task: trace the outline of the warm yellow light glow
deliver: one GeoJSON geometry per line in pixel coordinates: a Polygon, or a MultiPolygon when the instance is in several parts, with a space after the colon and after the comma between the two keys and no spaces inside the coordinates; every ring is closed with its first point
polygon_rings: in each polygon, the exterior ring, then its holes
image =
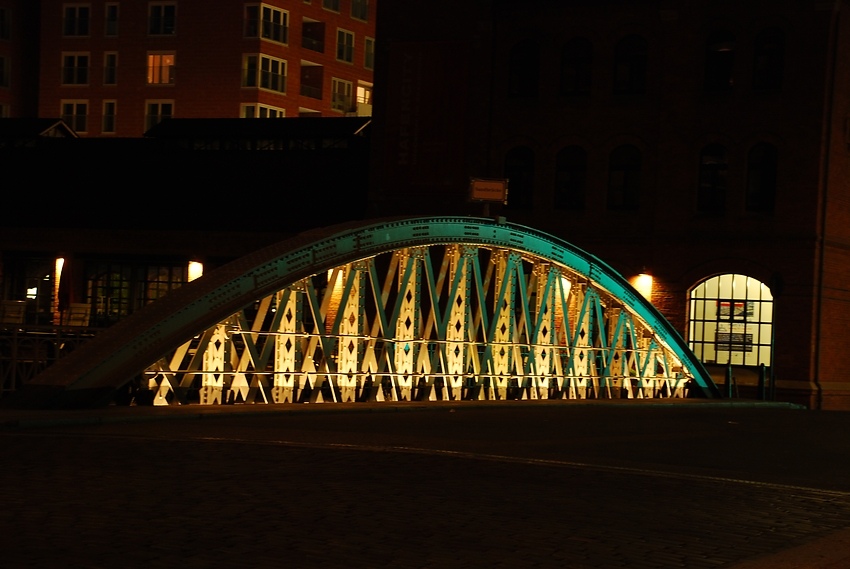
{"type": "Polygon", "coordinates": [[[188,264],[188,273],[187,277],[190,282],[202,276],[203,274],[203,263],[195,261],[190,261],[188,264]]]}
{"type": "Polygon", "coordinates": [[[61,322],[61,314],[59,310],[59,298],[60,282],[63,268],[65,263],[65,258],[59,257],[55,259],[53,284],[52,299],[52,309],[54,316],[54,323],[58,323],[61,322]]]}
{"type": "Polygon", "coordinates": [[[653,280],[653,276],[643,273],[631,279],[631,283],[638,292],[645,298],[650,301],[652,300],[653,280]]]}

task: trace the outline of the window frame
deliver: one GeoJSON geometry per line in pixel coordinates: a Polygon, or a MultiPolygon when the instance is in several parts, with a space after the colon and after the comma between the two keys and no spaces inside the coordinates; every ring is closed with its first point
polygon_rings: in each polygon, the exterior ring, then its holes
{"type": "Polygon", "coordinates": [[[175,102],[174,99],[147,99],[145,102],[144,112],[145,110],[145,132],[146,132],[164,120],[174,117],[175,102]],[[162,112],[165,105],[170,107],[167,115],[162,112]],[[151,113],[150,111],[155,105],[157,109],[157,113],[151,113]]]}
{"type": "Polygon", "coordinates": [[[109,99],[102,102],[102,111],[101,134],[115,134],[117,125],[117,101],[113,99],[109,99]],[[111,113],[107,113],[107,109],[111,106],[111,113]]]}
{"type": "Polygon", "coordinates": [[[70,51],[61,53],[62,60],[61,81],[61,86],[86,86],[90,84],[91,59],[91,52],[81,51],[70,51]],[[86,64],[82,65],[80,63],[83,58],[86,64]],[[73,61],[73,65],[68,65],[69,60],[73,61]]]}
{"type": "Polygon", "coordinates": [[[368,22],[369,4],[369,0],[351,0],[350,14],[352,19],[364,22],[368,22]]]}
{"type": "Polygon", "coordinates": [[[349,30],[342,28],[337,28],[336,41],[336,52],[335,56],[337,61],[352,64],[354,63],[355,37],[355,33],[349,30]],[[350,43],[346,40],[350,40],[350,43]]]}
{"type": "Polygon", "coordinates": [[[104,37],[117,37],[119,30],[118,30],[120,15],[120,4],[117,2],[109,2],[104,5],[104,37]],[[114,18],[112,18],[110,12],[114,8],[114,18]]]}
{"type": "Polygon", "coordinates": [[[367,36],[364,39],[364,61],[363,65],[365,69],[370,70],[374,70],[375,48],[375,38],[367,36]]]}
{"type": "Polygon", "coordinates": [[[148,12],[147,31],[149,36],[171,36],[176,35],[177,21],[177,3],[172,1],[167,2],[162,1],[158,2],[148,2],[148,12]],[[169,8],[172,10],[170,15],[166,13],[169,8]],[[155,11],[159,11],[159,14],[155,15],[155,11]]]}
{"type": "Polygon", "coordinates": [[[67,3],[62,5],[62,37],[89,37],[91,26],[91,5],[88,3],[67,3]],[[74,16],[69,18],[69,11],[74,11],[74,16]],[[81,10],[85,10],[85,17],[80,14],[81,10]]]}
{"type": "Polygon", "coordinates": [[[242,87],[249,88],[255,88],[281,94],[286,94],[288,73],[288,61],[260,53],[258,54],[243,54],[243,78],[242,87]],[[271,86],[274,83],[273,78],[279,78],[280,86],[280,90],[271,86]],[[272,68],[276,66],[282,69],[282,73],[275,73],[272,68]]]}
{"type": "Polygon", "coordinates": [[[73,130],[77,133],[83,134],[88,132],[88,123],[89,99],[62,99],[60,102],[60,115],[63,121],[73,130]],[[72,112],[66,112],[69,106],[73,107],[72,112]],[[79,112],[81,106],[84,111],[81,115],[79,112]],[[82,121],[82,129],[79,128],[81,119],[82,121]]]}
{"type": "Polygon", "coordinates": [[[150,86],[159,85],[174,85],[176,73],[176,51],[151,51],[146,53],[147,69],[146,85],[150,86]],[[164,58],[170,58],[170,63],[166,63],[164,58]]]}
{"type": "Polygon", "coordinates": [[[117,85],[118,51],[109,51],[104,53],[103,68],[103,86],[113,86],[117,85]]]}
{"type": "Polygon", "coordinates": [[[244,103],[240,105],[240,117],[248,119],[257,118],[286,118],[286,112],[284,108],[258,103],[244,103]],[[264,111],[267,116],[262,116],[264,111]],[[279,116],[270,116],[274,114],[279,116]],[[249,109],[252,111],[249,113],[249,109]]]}
{"type": "Polygon", "coordinates": [[[354,82],[336,77],[332,77],[331,86],[331,106],[333,110],[344,113],[351,112],[355,109],[354,102],[354,82]],[[342,91],[338,87],[343,87],[342,91]]]}

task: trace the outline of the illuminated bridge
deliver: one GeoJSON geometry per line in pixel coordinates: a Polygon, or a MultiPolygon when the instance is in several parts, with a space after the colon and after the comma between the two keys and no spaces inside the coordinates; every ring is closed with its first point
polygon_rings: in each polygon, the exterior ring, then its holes
{"type": "Polygon", "coordinates": [[[369,221],[313,231],[256,252],[213,271],[162,298],[106,330],[41,373],[26,386],[27,397],[52,406],[86,406],[109,403],[117,392],[131,386],[137,404],[195,404],[607,398],[715,397],[720,394],[708,374],[670,324],[621,277],[599,259],[551,235],[498,220],[461,217],[432,217],[369,221]]]}

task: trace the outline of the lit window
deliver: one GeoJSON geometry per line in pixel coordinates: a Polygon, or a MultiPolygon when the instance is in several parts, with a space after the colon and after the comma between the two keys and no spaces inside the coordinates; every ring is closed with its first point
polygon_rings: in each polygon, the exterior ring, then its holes
{"type": "Polygon", "coordinates": [[[337,32],[337,47],[336,56],[337,60],[344,61],[344,62],[353,63],[354,39],[354,34],[345,30],[339,29],[337,32]]]}
{"type": "Polygon", "coordinates": [[[286,89],[286,61],[262,55],[245,55],[243,61],[243,87],[257,87],[278,92],[285,93],[286,89]]]}
{"type": "Polygon", "coordinates": [[[89,81],[89,53],[63,53],[62,84],[65,85],[86,85],[89,81]]]}
{"type": "Polygon", "coordinates": [[[104,54],[104,70],[103,85],[117,85],[117,72],[118,54],[115,52],[108,52],[104,54]]]}
{"type": "Polygon", "coordinates": [[[352,0],[351,7],[351,17],[358,20],[367,21],[368,17],[368,0],[352,0]]]}
{"type": "Polygon", "coordinates": [[[146,114],[145,118],[146,130],[148,130],[160,122],[173,116],[173,109],[174,105],[173,101],[146,101],[146,114]]]}
{"type": "Polygon", "coordinates": [[[175,54],[171,53],[163,54],[148,54],[147,73],[147,84],[174,84],[174,76],[175,54]]]}
{"type": "Polygon", "coordinates": [[[364,67],[367,69],[374,69],[375,45],[375,39],[366,37],[364,41],[365,54],[364,55],[364,67]]]}
{"type": "Polygon", "coordinates": [[[723,274],[706,279],[689,291],[689,307],[688,342],[695,355],[705,363],[725,365],[770,365],[773,333],[773,297],[769,288],[758,280],[742,274],[723,274]]]}
{"type": "Polygon", "coordinates": [[[151,3],[149,6],[149,20],[148,31],[150,35],[174,35],[176,32],[176,4],[172,3],[151,3]]]}
{"type": "Polygon", "coordinates": [[[353,97],[353,83],[340,79],[332,78],[332,108],[338,111],[346,112],[350,112],[354,110],[353,97]]]}
{"type": "Polygon", "coordinates": [[[107,134],[115,133],[116,129],[116,115],[117,103],[114,101],[103,101],[103,108],[102,133],[107,134]]]}
{"type": "Polygon", "coordinates": [[[83,133],[87,132],[88,100],[82,101],[61,101],[61,118],[70,128],[79,133],[83,133]]]}
{"type": "Polygon", "coordinates": [[[118,36],[118,28],[119,6],[117,3],[110,3],[105,5],[105,36],[110,37],[118,36]]]}
{"type": "Polygon", "coordinates": [[[89,36],[90,7],[87,5],[64,5],[63,10],[63,35],[68,36],[89,36]]]}

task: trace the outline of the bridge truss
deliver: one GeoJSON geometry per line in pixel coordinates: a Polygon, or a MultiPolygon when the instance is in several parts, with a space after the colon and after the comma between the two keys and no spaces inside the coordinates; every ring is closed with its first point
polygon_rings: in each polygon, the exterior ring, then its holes
{"type": "Polygon", "coordinates": [[[595,264],[586,274],[550,259],[511,247],[471,243],[440,243],[395,249],[349,262],[298,280],[236,312],[177,347],[145,370],[142,387],[155,405],[184,404],[335,402],[371,401],[626,398],[684,397],[707,390],[705,382],[628,302],[647,308],[636,293],[620,299],[593,278],[603,267],[595,264]]]}

